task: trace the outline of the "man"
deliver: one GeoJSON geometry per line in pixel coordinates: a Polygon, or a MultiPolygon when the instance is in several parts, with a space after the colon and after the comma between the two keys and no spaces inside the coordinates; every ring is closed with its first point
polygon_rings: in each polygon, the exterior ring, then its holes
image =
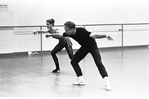
{"type": "MultiPolygon", "coordinates": [[[[73,57],[73,60],[72,58],[71,63],[78,78],[77,82],[73,83],[73,85],[85,85],[85,83],[81,69],[78,63],[89,53],[91,53],[92,56],[99,71],[101,75],[104,80],[106,85],[105,84],[106,90],[110,91],[111,90],[111,86],[109,81],[107,72],[103,64],[102,63],[101,58],[96,42],[94,38],[99,38],[97,39],[106,38],[109,40],[113,40],[110,36],[95,34],[90,34],[92,33],[88,31],[84,28],[76,28],[74,23],[70,21],[69,21],[64,24],[65,34],[64,32],[63,36],[68,37],[70,37],[77,41],[81,46],[78,50],[73,57]]],[[[55,36],[57,35],[52,35],[55,36]]]]}

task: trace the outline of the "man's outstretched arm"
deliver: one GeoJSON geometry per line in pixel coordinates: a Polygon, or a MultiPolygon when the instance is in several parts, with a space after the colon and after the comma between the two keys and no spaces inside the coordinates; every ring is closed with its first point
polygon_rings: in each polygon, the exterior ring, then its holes
{"type": "Polygon", "coordinates": [[[107,38],[109,40],[113,40],[110,36],[104,35],[94,34],[90,34],[90,37],[98,39],[107,38]]]}

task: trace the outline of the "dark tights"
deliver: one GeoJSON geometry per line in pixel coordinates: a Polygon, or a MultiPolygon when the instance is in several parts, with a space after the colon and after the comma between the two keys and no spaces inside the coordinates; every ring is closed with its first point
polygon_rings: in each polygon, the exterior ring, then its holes
{"type": "Polygon", "coordinates": [[[74,69],[76,74],[78,77],[83,75],[80,67],[78,63],[89,53],[91,53],[92,56],[98,69],[100,73],[103,78],[107,76],[108,76],[108,75],[104,66],[102,63],[100,54],[98,48],[94,48],[90,49],[83,47],[81,47],[75,54],[71,62],[72,65],[74,69]]]}
{"type": "Polygon", "coordinates": [[[63,49],[65,47],[70,59],[72,60],[73,56],[73,53],[72,46],[68,46],[67,43],[58,43],[51,52],[51,54],[55,63],[57,71],[58,70],[60,70],[58,58],[57,59],[56,53],[57,53],[63,49]]]}

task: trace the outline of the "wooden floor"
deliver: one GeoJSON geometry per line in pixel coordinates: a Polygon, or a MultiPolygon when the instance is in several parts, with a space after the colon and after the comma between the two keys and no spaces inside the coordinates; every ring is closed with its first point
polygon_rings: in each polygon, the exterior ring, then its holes
{"type": "Polygon", "coordinates": [[[93,60],[91,55],[89,53],[80,63],[86,82],[86,86],[73,86],[72,83],[76,80],[76,76],[74,71],[70,63],[70,59],[65,51],[58,53],[59,61],[60,63],[61,73],[57,74],[50,73],[55,67],[54,63],[50,54],[48,53],[43,55],[25,56],[20,56],[4,57],[0,59],[0,97],[132,97],[130,96],[149,97],[149,48],[145,47],[140,47],[138,48],[124,48],[123,52],[121,48],[107,49],[100,49],[101,54],[103,63],[108,71],[109,77],[111,83],[112,89],[111,91],[106,91],[104,87],[104,82],[99,73],[93,60]]]}

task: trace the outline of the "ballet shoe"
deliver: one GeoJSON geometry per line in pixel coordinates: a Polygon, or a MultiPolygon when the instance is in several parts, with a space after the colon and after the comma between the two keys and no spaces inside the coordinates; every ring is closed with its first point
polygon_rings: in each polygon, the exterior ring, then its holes
{"type": "Polygon", "coordinates": [[[105,83],[105,87],[107,91],[111,91],[111,87],[108,77],[104,77],[105,83]]]}
{"type": "Polygon", "coordinates": [[[111,87],[108,83],[106,86],[105,84],[105,87],[107,91],[111,91],[111,87]]]}
{"type": "Polygon", "coordinates": [[[84,86],[85,84],[85,82],[83,81],[76,81],[78,82],[74,82],[73,85],[77,85],[84,86]]]}
{"type": "Polygon", "coordinates": [[[60,73],[60,70],[59,69],[55,69],[51,72],[54,73],[60,73]]]}
{"type": "Polygon", "coordinates": [[[85,84],[85,82],[83,76],[78,77],[78,80],[77,81],[72,84],[74,85],[80,85],[84,86],[85,84]]]}

